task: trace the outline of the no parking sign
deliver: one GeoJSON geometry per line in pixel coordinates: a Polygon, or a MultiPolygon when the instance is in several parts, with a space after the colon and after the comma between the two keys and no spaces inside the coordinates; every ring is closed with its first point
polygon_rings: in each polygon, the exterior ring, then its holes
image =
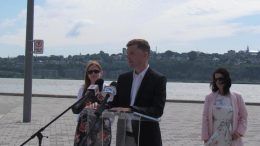
{"type": "Polygon", "coordinates": [[[34,52],[33,50],[34,54],[43,54],[44,42],[43,40],[34,40],[34,52]]]}

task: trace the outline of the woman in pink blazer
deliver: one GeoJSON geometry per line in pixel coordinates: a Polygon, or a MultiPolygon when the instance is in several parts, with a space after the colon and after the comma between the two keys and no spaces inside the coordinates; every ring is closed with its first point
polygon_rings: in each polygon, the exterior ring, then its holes
{"type": "Polygon", "coordinates": [[[212,81],[210,85],[213,92],[206,96],[204,104],[202,123],[202,139],[206,146],[243,146],[242,138],[246,132],[247,126],[247,112],[245,104],[241,95],[237,93],[231,92],[230,93],[231,81],[228,71],[224,68],[219,68],[215,70],[212,76],[212,81]]]}

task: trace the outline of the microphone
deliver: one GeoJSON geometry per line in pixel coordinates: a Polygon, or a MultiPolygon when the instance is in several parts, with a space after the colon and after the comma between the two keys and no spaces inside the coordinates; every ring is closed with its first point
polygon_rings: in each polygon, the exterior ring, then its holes
{"type": "Polygon", "coordinates": [[[95,114],[97,117],[101,117],[100,116],[104,110],[108,108],[108,102],[114,101],[113,100],[113,98],[116,94],[116,87],[117,83],[115,82],[113,82],[109,85],[111,86],[105,86],[102,93],[105,94],[105,98],[104,99],[100,105],[95,112],[95,114]]]}
{"type": "Polygon", "coordinates": [[[85,106],[86,103],[89,102],[93,102],[97,99],[96,98],[95,96],[98,91],[98,85],[90,85],[87,90],[84,96],[75,103],[72,107],[72,112],[75,114],[79,114],[85,106]]]}
{"type": "Polygon", "coordinates": [[[112,102],[114,97],[116,94],[116,92],[117,82],[114,81],[110,83],[110,86],[112,86],[116,89],[114,89],[115,92],[112,97],[111,95],[107,102],[112,102]]]}
{"type": "Polygon", "coordinates": [[[103,88],[103,86],[104,80],[102,79],[97,79],[95,83],[97,86],[98,84],[99,92],[101,92],[103,88]]]}
{"type": "MultiPolygon", "coordinates": [[[[97,85],[98,85],[99,92],[97,93],[101,93],[101,92],[103,88],[104,80],[100,78],[101,79],[97,79],[95,83],[97,85]]],[[[99,104],[101,103],[100,99],[99,101],[98,98],[94,98],[96,99],[91,103],[96,102],[99,104]]],[[[96,95],[97,97],[97,94],[96,95]]]]}
{"type": "Polygon", "coordinates": [[[96,96],[99,91],[99,89],[98,85],[90,85],[87,90],[84,96],[82,97],[86,99],[81,102],[87,103],[85,102],[96,102],[97,100],[96,96]]]}
{"type": "Polygon", "coordinates": [[[95,85],[90,85],[87,90],[84,96],[72,106],[72,112],[75,114],[79,114],[85,106],[86,103],[89,102],[94,103],[92,102],[97,102],[98,100],[96,96],[97,93],[102,90],[102,88],[104,81],[103,79],[98,79],[95,83],[95,85]],[[99,90],[100,88],[101,86],[101,90],[99,90]]]}

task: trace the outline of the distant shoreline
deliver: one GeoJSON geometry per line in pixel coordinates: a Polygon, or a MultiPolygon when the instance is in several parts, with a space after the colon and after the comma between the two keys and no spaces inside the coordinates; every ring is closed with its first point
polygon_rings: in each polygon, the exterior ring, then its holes
{"type": "MultiPolygon", "coordinates": [[[[72,98],[76,99],[76,96],[70,95],[61,95],[45,94],[32,94],[32,97],[40,97],[55,98],[72,98]]],[[[188,103],[203,104],[204,102],[205,101],[197,100],[178,100],[170,99],[166,99],[166,102],[173,103],[188,103]]],[[[0,96],[24,96],[24,94],[22,93],[0,93],[0,96]]],[[[255,106],[260,106],[260,103],[250,102],[246,102],[246,105],[255,106]]]]}
{"type": "MultiPolygon", "coordinates": [[[[186,81],[181,80],[167,79],[167,82],[185,83],[206,83],[210,84],[210,82],[202,81],[198,80],[194,81],[196,80],[184,80],[186,81]]],[[[260,82],[258,81],[248,82],[250,81],[233,81],[232,84],[260,84],[260,82]]],[[[79,81],[83,79],[77,79],[61,78],[44,78],[46,79],[38,78],[34,78],[32,79],[46,80],[44,79],[49,80],[79,80],[79,81]]],[[[118,79],[114,79],[104,78],[105,81],[115,81],[118,79]]],[[[22,78],[1,78],[4,79],[24,79],[22,78]]]]}

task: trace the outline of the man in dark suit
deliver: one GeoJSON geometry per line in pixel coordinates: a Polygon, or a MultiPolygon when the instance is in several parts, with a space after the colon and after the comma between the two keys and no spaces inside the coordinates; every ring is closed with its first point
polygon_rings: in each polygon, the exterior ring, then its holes
{"type": "MultiPolygon", "coordinates": [[[[167,80],[166,77],[150,68],[148,62],[150,54],[150,48],[149,44],[146,40],[140,39],[134,39],[129,41],[127,45],[127,57],[129,66],[134,70],[120,75],[117,82],[117,94],[114,98],[113,105],[113,109],[119,111],[136,112],[156,118],[160,118],[163,114],[166,98],[166,84],[167,80]]],[[[130,121],[130,124],[127,124],[127,133],[130,133],[130,137],[132,134],[136,145],[139,144],[139,146],[161,146],[162,144],[160,128],[158,122],[145,120],[141,122],[141,126],[137,121],[130,121]],[[138,130],[140,125],[140,131],[138,130]],[[137,142],[139,138],[139,143],[137,142]],[[139,133],[140,137],[138,138],[139,133]]]]}

